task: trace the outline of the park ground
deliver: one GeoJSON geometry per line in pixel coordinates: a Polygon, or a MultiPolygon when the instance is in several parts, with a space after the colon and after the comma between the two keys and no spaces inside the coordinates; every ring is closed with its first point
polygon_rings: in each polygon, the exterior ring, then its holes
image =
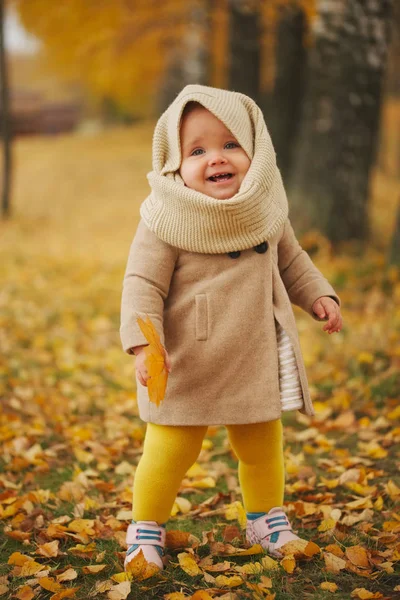
{"type": "Polygon", "coordinates": [[[154,576],[140,563],[129,577],[122,573],[125,531],[130,517],[131,487],[145,432],[137,412],[132,358],[122,352],[118,335],[121,286],[130,243],[139,219],[139,206],[148,189],[145,173],[150,170],[151,124],[140,124],[127,129],[111,129],[57,137],[21,139],[15,145],[13,217],[0,225],[0,383],[2,400],[0,422],[1,461],[0,466],[0,597],[20,600],[76,598],[142,599],[254,599],[400,598],[400,454],[400,269],[388,266],[388,241],[392,233],[398,183],[378,170],[374,175],[371,209],[371,242],[365,250],[350,245],[337,252],[316,232],[310,232],[301,242],[342,297],[344,324],[341,334],[324,335],[321,325],[295,309],[316,415],[312,418],[297,413],[285,416],[286,507],[294,527],[309,544],[290,549],[283,560],[273,561],[254,548],[246,550],[243,531],[244,520],[235,459],[222,428],[210,427],[198,460],[184,479],[168,525],[167,567],[163,573],[154,576]]]}

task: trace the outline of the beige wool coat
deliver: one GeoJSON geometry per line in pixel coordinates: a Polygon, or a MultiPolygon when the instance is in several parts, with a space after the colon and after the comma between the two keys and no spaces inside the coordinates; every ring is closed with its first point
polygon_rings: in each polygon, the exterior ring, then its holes
{"type": "Polygon", "coordinates": [[[286,331],[294,348],[304,401],[304,413],[313,414],[304,365],[291,303],[298,305],[313,317],[312,305],[320,296],[330,296],[339,301],[333,289],[298,243],[288,219],[269,241],[267,251],[261,255],[252,248],[242,250],[239,258],[233,259],[226,253],[208,254],[182,250],[161,240],[141,220],[131,247],[123,285],[120,335],[125,352],[146,342],[137,324],[136,317],[150,315],[170,356],[172,365],[164,401],[159,407],[149,402],[147,388],[137,381],[137,393],[140,416],[146,422],[168,425],[220,425],[254,423],[277,419],[281,415],[275,318],[286,331]]]}

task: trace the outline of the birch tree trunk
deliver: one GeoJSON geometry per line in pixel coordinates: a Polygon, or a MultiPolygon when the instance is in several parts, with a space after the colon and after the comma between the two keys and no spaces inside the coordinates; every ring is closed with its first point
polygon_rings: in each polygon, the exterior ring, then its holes
{"type": "Polygon", "coordinates": [[[369,178],[377,147],[383,80],[386,65],[392,0],[320,0],[320,14],[315,30],[315,45],[310,55],[309,79],[294,174],[291,187],[295,218],[302,230],[311,226],[319,228],[333,243],[349,240],[365,241],[368,235],[368,212],[369,178]]]}

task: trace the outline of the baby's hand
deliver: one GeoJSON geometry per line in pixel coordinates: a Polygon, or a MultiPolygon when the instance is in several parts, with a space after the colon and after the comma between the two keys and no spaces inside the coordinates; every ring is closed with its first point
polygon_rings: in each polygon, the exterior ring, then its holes
{"type": "Polygon", "coordinates": [[[340,331],[342,327],[342,318],[339,305],[331,298],[327,296],[323,296],[315,301],[312,307],[313,312],[321,319],[327,319],[327,321],[323,328],[323,330],[328,332],[329,334],[340,331]]]}
{"type": "MultiPolygon", "coordinates": [[[[145,364],[146,358],[146,354],[144,350],[146,346],[142,346],[134,348],[134,353],[136,357],[136,363],[135,365],[137,377],[139,381],[142,385],[147,387],[147,383],[149,376],[147,368],[145,364]]],[[[168,371],[171,372],[171,364],[170,357],[165,349],[165,365],[168,371]]]]}

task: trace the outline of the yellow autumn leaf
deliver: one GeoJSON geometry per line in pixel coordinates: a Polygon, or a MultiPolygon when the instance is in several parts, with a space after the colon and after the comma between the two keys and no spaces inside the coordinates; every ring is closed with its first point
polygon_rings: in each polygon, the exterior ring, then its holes
{"type": "Polygon", "coordinates": [[[117,582],[115,583],[119,583],[132,580],[132,578],[128,573],[124,571],[124,572],[117,573],[112,576],[111,579],[111,580],[117,582]]]}
{"type": "Polygon", "coordinates": [[[320,588],[325,591],[330,591],[328,592],[335,593],[338,589],[338,587],[336,583],[330,582],[323,582],[320,584],[320,588]]]}
{"type": "Polygon", "coordinates": [[[84,566],[82,569],[83,573],[88,574],[96,574],[101,571],[108,566],[105,564],[102,564],[98,565],[92,565],[84,566]]]}
{"type": "Polygon", "coordinates": [[[324,552],[323,556],[325,563],[325,567],[328,572],[337,573],[346,568],[346,561],[340,557],[328,552],[324,552]]]}
{"type": "Polygon", "coordinates": [[[207,591],[203,590],[197,590],[190,598],[190,600],[213,600],[209,593],[207,591]]]}
{"type": "Polygon", "coordinates": [[[141,549],[138,554],[131,560],[129,562],[125,568],[125,571],[129,577],[130,580],[137,580],[141,581],[149,578],[158,573],[159,573],[159,568],[156,564],[152,563],[148,563],[141,549]]]}
{"type": "Polygon", "coordinates": [[[277,561],[268,556],[264,556],[260,561],[264,569],[268,571],[269,570],[274,570],[279,569],[279,565],[277,561]]]}
{"type": "Polygon", "coordinates": [[[369,591],[364,588],[357,588],[351,592],[351,598],[356,598],[361,600],[365,600],[378,599],[383,598],[383,593],[382,595],[379,591],[374,593],[369,591]]]}
{"type": "Polygon", "coordinates": [[[59,584],[56,580],[50,577],[41,577],[39,580],[39,584],[45,589],[52,592],[58,592],[63,590],[63,586],[59,584]]]}
{"type": "Polygon", "coordinates": [[[36,595],[32,588],[28,585],[25,585],[18,589],[18,590],[15,594],[15,598],[18,600],[32,600],[35,596],[36,595]]]}
{"type": "Polygon", "coordinates": [[[323,532],[325,532],[334,529],[336,525],[336,521],[334,519],[330,518],[326,519],[324,519],[318,527],[318,531],[323,532]]]}
{"type": "Polygon", "coordinates": [[[56,557],[58,554],[59,541],[58,540],[54,540],[54,541],[46,543],[39,545],[36,551],[36,553],[41,555],[45,557],[56,557]]]}
{"type": "Polygon", "coordinates": [[[287,573],[293,573],[296,567],[296,562],[294,557],[292,554],[288,554],[281,559],[280,563],[281,565],[287,573]]]}
{"type": "Polygon", "coordinates": [[[345,550],[345,554],[352,564],[358,567],[365,568],[369,568],[370,564],[368,557],[367,551],[362,547],[358,545],[354,546],[348,547],[345,550]]]}
{"type": "Polygon", "coordinates": [[[243,531],[246,528],[247,520],[246,512],[241,502],[236,501],[226,506],[225,513],[225,518],[228,520],[238,520],[240,526],[243,531]]]}
{"type": "Polygon", "coordinates": [[[74,598],[76,593],[80,588],[80,586],[77,587],[65,589],[56,593],[50,597],[50,600],[62,600],[65,598],[74,598]]]}
{"type": "Polygon", "coordinates": [[[72,581],[78,577],[78,574],[76,570],[71,568],[69,568],[65,571],[57,575],[56,578],[58,582],[72,581]]]}
{"type": "Polygon", "coordinates": [[[140,317],[136,318],[139,326],[149,345],[144,348],[146,356],[145,364],[147,368],[149,377],[147,384],[149,400],[159,406],[164,399],[168,378],[168,372],[165,363],[165,351],[158,334],[150,318],[146,315],[146,322],[140,317]]]}
{"type": "Polygon", "coordinates": [[[263,565],[259,562],[255,562],[253,563],[247,563],[243,565],[240,566],[236,566],[234,570],[239,573],[247,574],[249,575],[254,574],[258,574],[262,573],[264,569],[263,565]]]}
{"type": "Polygon", "coordinates": [[[124,581],[114,586],[108,593],[106,597],[110,600],[126,600],[130,593],[131,589],[131,585],[130,581],[124,581]]]}
{"type": "Polygon", "coordinates": [[[239,576],[234,575],[232,576],[219,575],[215,578],[215,582],[218,587],[227,587],[231,588],[233,587],[237,587],[243,584],[243,579],[239,576]]]}
{"type": "Polygon", "coordinates": [[[196,562],[191,554],[185,552],[178,554],[179,565],[188,575],[193,576],[197,575],[202,574],[202,571],[196,562]]]}
{"type": "Polygon", "coordinates": [[[169,593],[163,596],[164,600],[184,600],[188,597],[181,592],[171,592],[173,593],[169,593]]]}

